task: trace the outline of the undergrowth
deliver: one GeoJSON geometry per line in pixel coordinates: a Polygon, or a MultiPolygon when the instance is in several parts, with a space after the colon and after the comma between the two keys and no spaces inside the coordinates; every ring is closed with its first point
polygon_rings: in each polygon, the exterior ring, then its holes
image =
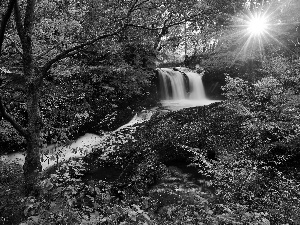
{"type": "MultiPolygon", "coordinates": [[[[11,199],[15,207],[17,201],[24,202],[16,207],[7,208],[6,212],[14,212],[25,217],[24,224],[210,224],[299,224],[300,186],[299,180],[294,176],[290,175],[287,167],[282,166],[289,162],[298,150],[297,137],[287,141],[284,150],[292,155],[288,157],[286,161],[278,161],[282,157],[268,157],[268,152],[275,152],[270,147],[275,142],[256,142],[263,139],[257,139],[250,135],[254,131],[248,132],[241,124],[248,116],[239,114],[219,104],[215,104],[211,106],[189,109],[164,115],[157,115],[151,120],[134,129],[118,132],[109,137],[107,141],[96,147],[91,154],[82,159],[71,160],[62,164],[50,174],[45,177],[41,184],[43,192],[39,198],[25,197],[20,193],[16,193],[11,199]],[[171,166],[166,166],[170,161],[182,160],[187,165],[196,169],[207,180],[202,183],[198,179],[192,184],[187,178],[185,173],[171,166]],[[101,169],[106,166],[118,169],[121,173],[113,180],[89,178],[84,177],[98,167],[97,173],[101,173],[101,169]],[[216,160],[209,159],[207,153],[214,150],[216,154],[216,160]],[[205,188],[205,183],[210,188],[205,188]]],[[[2,178],[14,186],[16,181],[21,182],[20,171],[15,169],[12,173],[1,173],[2,178]]],[[[300,171],[295,168],[294,174],[300,171]]],[[[277,134],[281,136],[285,130],[277,134]]],[[[5,197],[1,195],[1,203],[5,197]]]]}

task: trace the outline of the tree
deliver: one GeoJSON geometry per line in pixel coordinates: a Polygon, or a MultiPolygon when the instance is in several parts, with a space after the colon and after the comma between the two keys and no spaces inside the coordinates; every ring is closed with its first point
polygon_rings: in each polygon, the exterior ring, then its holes
{"type": "MultiPolygon", "coordinates": [[[[27,146],[25,163],[23,167],[25,179],[25,190],[27,195],[39,193],[39,173],[41,170],[40,151],[42,140],[44,124],[43,117],[41,113],[41,95],[47,79],[51,73],[51,69],[59,62],[66,63],[65,59],[69,58],[74,55],[80,50],[95,43],[118,34],[123,28],[123,26],[117,26],[112,30],[105,30],[105,32],[87,40],[82,39],[75,42],[76,37],[67,35],[72,33],[65,30],[71,24],[61,23],[61,26],[56,26],[63,17],[67,18],[65,13],[72,14],[71,18],[77,17],[78,20],[82,16],[76,8],[75,2],[73,1],[62,9],[60,16],[54,20],[55,12],[60,5],[55,2],[28,0],[23,2],[13,1],[10,4],[2,22],[1,34],[4,34],[7,22],[13,7],[15,26],[19,40],[14,40],[17,47],[20,43],[20,52],[22,63],[22,69],[13,73],[5,75],[7,81],[12,76],[19,76],[23,83],[21,91],[24,97],[23,99],[25,104],[28,117],[25,125],[21,125],[7,109],[5,100],[2,96],[9,90],[3,90],[0,101],[0,111],[3,118],[12,124],[12,125],[26,140],[27,146]],[[47,8],[42,5],[47,4],[52,14],[45,14],[43,18],[38,18],[36,14],[41,13],[47,8]],[[51,30],[50,34],[43,34],[50,27],[59,29],[57,31],[51,30]],[[53,22],[59,22],[54,25],[53,22]]],[[[72,23],[70,28],[79,27],[79,25],[74,18],[72,23]]],[[[6,81],[5,84],[2,88],[8,86],[6,81]]],[[[11,33],[14,34],[13,28],[11,33]]]]}

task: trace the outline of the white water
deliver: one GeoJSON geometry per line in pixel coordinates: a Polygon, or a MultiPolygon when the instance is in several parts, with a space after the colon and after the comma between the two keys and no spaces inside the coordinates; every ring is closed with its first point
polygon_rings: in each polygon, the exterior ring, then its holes
{"type": "MultiPolygon", "coordinates": [[[[68,145],[63,146],[59,146],[51,145],[41,150],[41,160],[42,170],[44,170],[58,163],[58,162],[62,162],[67,160],[71,158],[75,158],[82,157],[86,155],[91,152],[94,148],[103,144],[104,143],[110,143],[110,141],[112,146],[113,144],[111,138],[114,133],[124,128],[129,127],[142,122],[150,119],[154,112],[145,110],[135,115],[133,119],[128,123],[122,126],[116,130],[111,132],[107,132],[107,133],[101,136],[93,134],[88,133],[83,136],[79,138],[75,141],[68,145]]],[[[24,166],[25,160],[25,154],[17,152],[19,153],[14,153],[7,155],[0,156],[0,161],[8,163],[16,163],[24,166]]]]}
{"type": "MultiPolygon", "coordinates": [[[[105,135],[100,137],[100,136],[92,134],[86,134],[69,145],[65,146],[56,146],[52,145],[45,148],[41,150],[42,154],[41,162],[43,170],[55,164],[66,160],[72,157],[81,157],[85,155],[92,150],[93,147],[101,143],[105,135]],[[59,155],[58,161],[56,156],[59,155]]],[[[12,163],[14,162],[23,165],[25,161],[25,154],[21,153],[14,153],[12,154],[0,156],[0,160],[8,163],[12,163]]]]}
{"type": "Polygon", "coordinates": [[[211,100],[207,98],[205,92],[202,80],[202,75],[194,72],[186,68],[181,67],[177,67],[176,70],[180,70],[178,71],[168,68],[164,68],[158,69],[159,74],[160,78],[160,91],[162,99],[161,102],[162,106],[170,110],[177,110],[185,108],[207,105],[217,101],[215,100],[211,100]],[[188,77],[189,92],[184,81],[184,77],[183,73],[188,77]]]}
{"type": "Polygon", "coordinates": [[[156,111],[154,110],[144,110],[140,112],[135,114],[135,115],[131,120],[131,121],[124,125],[118,128],[116,131],[118,131],[124,128],[132,126],[136,124],[142,123],[142,122],[150,120],[150,119],[154,113],[156,111]]]}
{"type": "Polygon", "coordinates": [[[190,100],[197,100],[195,101],[202,100],[207,100],[203,84],[202,80],[202,76],[199,75],[199,74],[192,72],[186,72],[187,77],[188,75],[189,80],[190,90],[190,94],[188,98],[190,100]]]}
{"type": "Polygon", "coordinates": [[[185,99],[187,94],[183,87],[185,86],[184,82],[184,78],[180,72],[167,68],[163,68],[165,69],[159,69],[161,86],[160,85],[160,90],[163,96],[166,100],[178,99],[185,99]],[[168,84],[169,81],[169,86],[168,84]]]}

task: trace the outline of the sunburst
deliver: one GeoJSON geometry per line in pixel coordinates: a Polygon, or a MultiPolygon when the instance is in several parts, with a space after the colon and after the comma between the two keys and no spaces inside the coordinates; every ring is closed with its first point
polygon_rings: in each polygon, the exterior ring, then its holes
{"type": "Polygon", "coordinates": [[[269,28],[268,21],[267,17],[264,15],[252,15],[252,16],[247,23],[247,30],[249,33],[249,34],[254,36],[263,35],[267,32],[268,28],[269,28]]]}
{"type": "Polygon", "coordinates": [[[240,59],[251,58],[255,57],[259,55],[262,59],[265,55],[265,48],[266,44],[271,43],[276,43],[282,45],[278,39],[276,38],[278,33],[279,33],[282,25],[279,20],[277,16],[280,9],[278,7],[272,7],[270,5],[267,7],[256,8],[255,10],[249,10],[243,14],[237,17],[234,17],[235,23],[234,28],[236,32],[231,33],[231,38],[236,41],[239,47],[239,51],[235,57],[235,60],[240,59]]]}
{"type": "Polygon", "coordinates": [[[241,49],[241,53],[243,54],[243,57],[251,56],[252,54],[259,53],[261,58],[264,56],[264,45],[269,42],[275,39],[274,30],[274,23],[272,23],[272,17],[268,12],[264,13],[260,12],[253,12],[246,16],[245,17],[242,27],[242,32],[241,30],[242,35],[241,40],[244,42],[241,49]]]}

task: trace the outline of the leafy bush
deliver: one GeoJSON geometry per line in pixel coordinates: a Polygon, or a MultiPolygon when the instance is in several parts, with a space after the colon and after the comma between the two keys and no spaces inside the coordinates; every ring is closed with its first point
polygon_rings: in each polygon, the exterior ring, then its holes
{"type": "Polygon", "coordinates": [[[223,88],[226,98],[222,104],[226,109],[234,112],[235,116],[241,116],[243,119],[240,125],[242,135],[235,145],[224,147],[222,160],[215,166],[215,184],[217,189],[218,201],[225,209],[227,223],[238,222],[242,224],[249,223],[248,218],[260,218],[260,222],[251,220],[251,224],[299,224],[299,183],[296,179],[299,171],[296,163],[292,164],[291,162],[296,162],[299,157],[299,149],[297,144],[299,128],[299,104],[294,100],[299,98],[297,90],[288,85],[289,80],[297,81],[299,74],[295,69],[292,76],[283,65],[264,71],[268,76],[251,83],[240,78],[226,77],[226,84],[223,88]],[[272,70],[273,72],[274,76],[270,76],[272,70]]]}
{"type": "Polygon", "coordinates": [[[24,195],[22,191],[24,180],[22,175],[23,171],[21,166],[19,164],[15,163],[8,164],[0,160],[0,225],[16,224],[20,223],[24,218],[23,212],[24,206],[23,197],[24,195]]]}
{"type": "Polygon", "coordinates": [[[114,130],[129,121],[133,116],[135,110],[140,112],[140,109],[155,105],[157,101],[156,89],[154,80],[155,78],[155,74],[153,70],[149,70],[133,67],[125,64],[117,67],[113,66],[102,66],[84,68],[82,72],[75,78],[90,88],[85,95],[85,99],[90,108],[90,121],[85,124],[81,129],[80,133],[89,132],[97,133],[101,130],[114,130]]]}
{"type": "Polygon", "coordinates": [[[283,88],[282,83],[277,79],[273,77],[267,77],[260,80],[253,84],[248,83],[240,78],[230,78],[229,75],[226,79],[228,83],[222,88],[226,91],[225,95],[227,99],[224,103],[224,106],[247,118],[242,125],[246,143],[253,148],[257,147],[261,147],[266,144],[278,141],[289,140],[295,137],[299,128],[299,119],[297,115],[297,104],[294,99],[299,97],[298,96],[283,88]]]}
{"type": "Polygon", "coordinates": [[[239,222],[244,225],[252,216],[255,222],[259,218],[270,222],[265,224],[283,224],[290,223],[295,224],[299,223],[299,208],[298,206],[300,202],[299,190],[300,186],[299,182],[288,179],[280,172],[273,167],[264,166],[260,162],[249,159],[243,155],[238,156],[229,153],[215,168],[215,177],[214,184],[217,189],[218,208],[220,205],[224,208],[221,211],[227,215],[228,219],[232,219],[226,221],[239,222]]]}
{"type": "Polygon", "coordinates": [[[24,150],[25,146],[25,142],[24,138],[20,136],[14,128],[7,122],[3,120],[0,120],[0,144],[1,148],[0,151],[0,155],[7,153],[15,152],[16,151],[20,151],[24,150]]]}

